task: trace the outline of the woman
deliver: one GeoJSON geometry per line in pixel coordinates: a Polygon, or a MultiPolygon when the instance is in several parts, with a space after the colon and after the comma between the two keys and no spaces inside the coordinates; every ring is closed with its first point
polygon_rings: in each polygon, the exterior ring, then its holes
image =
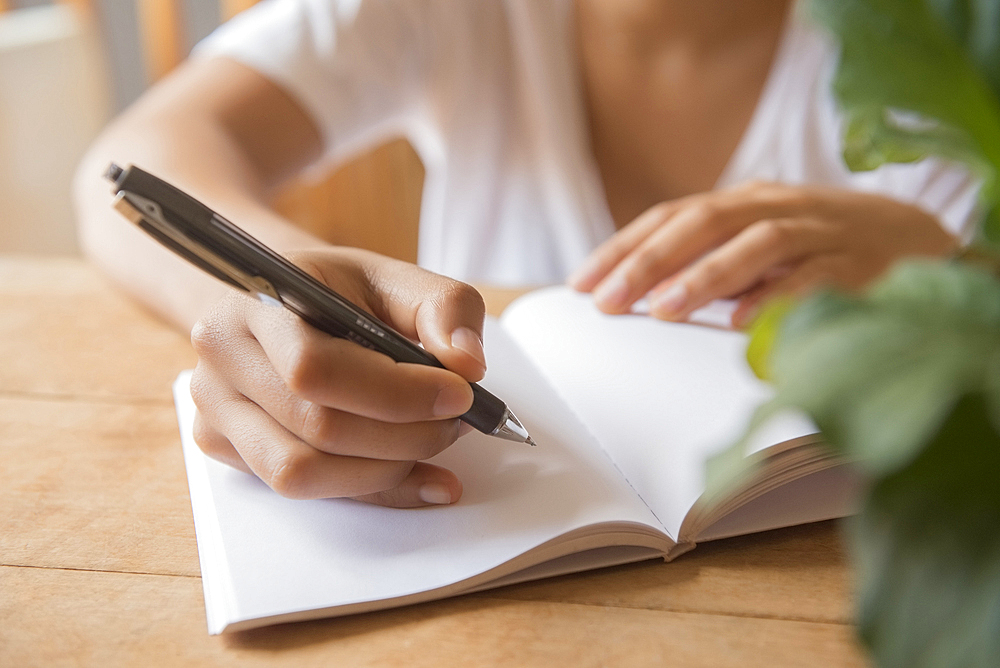
{"type": "Polygon", "coordinates": [[[863,286],[900,256],[948,254],[972,208],[974,189],[964,173],[930,161],[851,176],[839,160],[839,121],[828,90],[835,50],[786,0],[734,3],[727,0],[496,0],[275,0],[242,15],[201,45],[194,58],[115,121],[83,161],[77,183],[82,239],[90,255],[139,298],[180,326],[190,327],[200,360],[191,388],[199,409],[195,438],[209,455],[257,475],[282,494],[294,497],[346,496],[399,507],[455,502],[462,486],[452,472],[421,462],[450,445],[462,432],[457,417],[471,405],[469,385],[486,371],[481,338],[483,304],[476,292],[456,279],[498,284],[537,284],[568,280],[609,313],[622,313],[648,293],[653,316],[679,320],[716,297],[739,297],[734,323],[744,324],[764,298],[781,293],[800,293],[821,284],[863,286]],[[174,259],[113,215],[100,174],[109,161],[136,163],[194,194],[433,352],[449,370],[401,365],[347,342],[320,335],[286,313],[244,299],[174,259]],[[294,174],[334,162],[385,136],[408,135],[427,167],[421,222],[420,265],[451,278],[361,251],[331,247],[280,218],[264,204],[275,187],[294,174]]]}

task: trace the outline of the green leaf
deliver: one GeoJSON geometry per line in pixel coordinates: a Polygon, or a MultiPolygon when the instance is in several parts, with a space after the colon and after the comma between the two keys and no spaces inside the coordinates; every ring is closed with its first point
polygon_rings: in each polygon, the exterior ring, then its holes
{"type": "Polygon", "coordinates": [[[778,392],[769,411],[785,406],[803,408],[816,422],[828,443],[875,474],[887,475],[915,458],[951,412],[959,398],[973,391],[987,392],[993,402],[1000,382],[994,372],[1000,357],[1000,283],[987,272],[963,265],[918,261],[901,264],[862,298],[826,293],[807,300],[786,318],[778,347],[772,352],[772,373],[778,392]]]}
{"type": "Polygon", "coordinates": [[[770,357],[783,321],[794,305],[794,300],[786,297],[779,297],[768,302],[760,313],[753,321],[748,332],[750,339],[746,355],[749,365],[757,377],[763,380],[770,380],[770,357]]]}
{"type": "Polygon", "coordinates": [[[986,217],[984,230],[986,238],[1000,243],[1000,193],[997,181],[1000,168],[1000,5],[996,0],[811,0],[810,7],[814,17],[833,32],[842,48],[833,91],[846,115],[844,158],[852,170],[869,170],[888,162],[910,162],[933,154],[966,163],[983,181],[981,196],[986,217]]]}
{"type": "Polygon", "coordinates": [[[994,668],[1000,660],[1000,437],[992,421],[993,410],[981,392],[963,397],[926,448],[907,466],[873,485],[861,513],[850,525],[860,582],[860,633],[881,668],[994,668]]]}
{"type": "Polygon", "coordinates": [[[1000,283],[989,271],[958,263],[912,261],[899,264],[864,296],[851,296],[830,292],[811,296],[781,318],[777,309],[773,319],[753,332],[750,346],[767,351],[767,369],[777,394],[757,411],[744,439],[708,462],[706,475],[709,493],[720,493],[740,478],[749,464],[742,455],[747,438],[772,416],[786,409],[803,409],[818,425],[827,444],[874,476],[889,475],[913,460],[932,438],[962,396],[981,391],[1000,417],[1000,283]]]}

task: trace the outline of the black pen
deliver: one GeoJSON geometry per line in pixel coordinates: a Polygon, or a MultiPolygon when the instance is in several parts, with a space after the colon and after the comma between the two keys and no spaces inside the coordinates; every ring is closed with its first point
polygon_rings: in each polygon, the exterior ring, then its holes
{"type": "MultiPolygon", "coordinates": [[[[284,306],[318,329],[387,355],[398,362],[444,367],[437,358],[373,316],[365,312],[279,255],[221,216],[177,188],[134,166],[123,169],[112,162],[104,175],[114,183],[115,209],[165,246],[215,277],[270,304],[284,306]]],[[[470,382],[474,395],[473,406],[459,418],[485,434],[513,441],[535,445],[525,429],[504,402],[477,384],[470,382]]]]}

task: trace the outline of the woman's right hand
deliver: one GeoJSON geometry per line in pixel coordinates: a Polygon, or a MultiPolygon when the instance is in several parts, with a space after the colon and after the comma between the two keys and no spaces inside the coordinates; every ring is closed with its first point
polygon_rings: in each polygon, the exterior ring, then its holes
{"type": "Polygon", "coordinates": [[[470,409],[473,397],[469,382],[480,380],[486,369],[481,336],[485,309],[481,296],[472,287],[395,260],[349,248],[296,253],[292,261],[351,301],[422,345],[445,365],[446,369],[396,362],[382,354],[316,330],[286,309],[269,306],[233,291],[193,328],[192,341],[199,358],[190,389],[198,410],[194,438],[205,453],[236,468],[253,473],[280,494],[293,498],[349,497],[385,506],[406,507],[453,503],[462,495],[462,484],[451,471],[421,461],[441,452],[469,428],[455,418],[470,409]]]}

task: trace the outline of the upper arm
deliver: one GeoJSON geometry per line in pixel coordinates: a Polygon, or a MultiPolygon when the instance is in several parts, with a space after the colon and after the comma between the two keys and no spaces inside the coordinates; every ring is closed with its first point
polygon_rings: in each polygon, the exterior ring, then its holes
{"type": "MultiPolygon", "coordinates": [[[[314,161],[322,153],[322,138],[316,122],[294,97],[277,84],[249,67],[227,58],[208,58],[188,61],[150,91],[123,116],[121,123],[132,130],[157,132],[168,141],[188,138],[190,151],[211,150],[216,141],[198,144],[197,138],[215,135],[241,158],[241,168],[249,171],[255,186],[265,191],[270,190],[314,161]]],[[[218,156],[201,156],[211,163],[218,156]]],[[[173,146],[169,150],[184,150],[185,147],[173,146]]]]}

